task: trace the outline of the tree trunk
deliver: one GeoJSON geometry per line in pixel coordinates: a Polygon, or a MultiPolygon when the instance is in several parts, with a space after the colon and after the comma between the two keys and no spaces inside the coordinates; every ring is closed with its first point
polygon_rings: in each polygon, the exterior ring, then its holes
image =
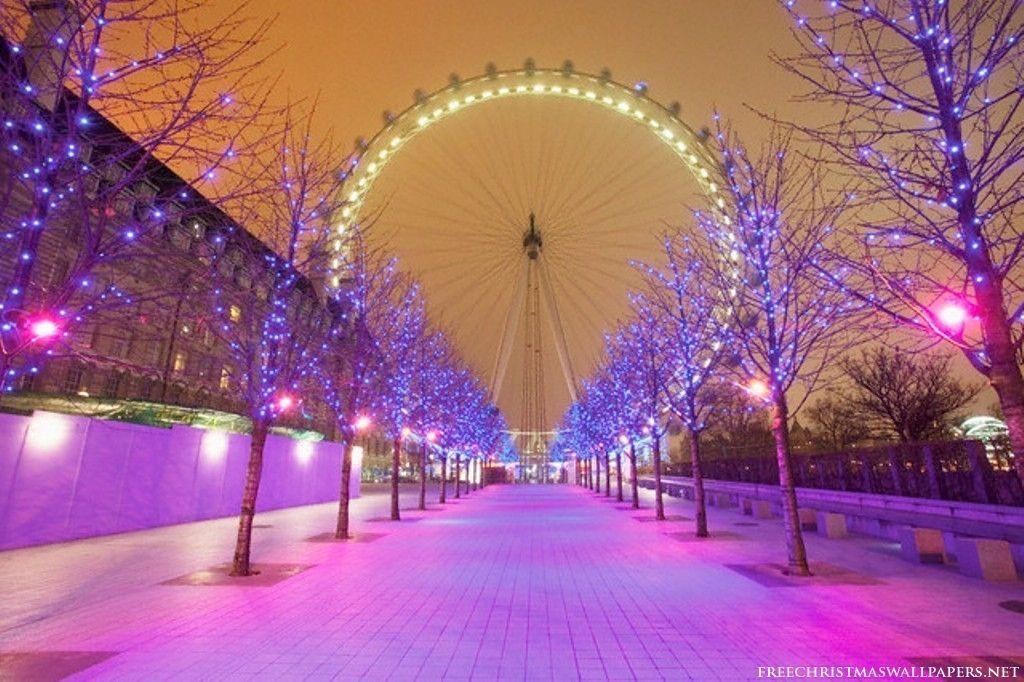
{"type": "Polygon", "coordinates": [[[605,450],[604,457],[604,497],[609,498],[611,497],[611,455],[605,450]]]}
{"type": "Polygon", "coordinates": [[[461,483],[460,479],[461,469],[461,455],[457,452],[455,456],[455,468],[454,472],[455,494],[455,498],[458,499],[461,497],[461,483]]]}
{"type": "Polygon", "coordinates": [[[439,489],[439,501],[442,505],[446,503],[446,497],[447,489],[446,491],[447,479],[447,456],[445,455],[441,457],[441,477],[439,489]]]}
{"type": "Polygon", "coordinates": [[[399,501],[399,477],[401,448],[402,440],[400,436],[393,440],[392,457],[391,486],[391,520],[400,520],[399,501]]]}
{"type": "Polygon", "coordinates": [[[635,445],[631,440],[630,445],[629,457],[631,466],[631,481],[632,503],[633,508],[639,509],[638,487],[637,472],[637,465],[635,445]]]}
{"type": "Polygon", "coordinates": [[[617,490],[617,500],[620,502],[624,501],[623,490],[622,470],[621,463],[621,448],[616,453],[616,468],[617,490]]]}
{"type": "Polygon", "coordinates": [[[664,505],[661,477],[662,473],[661,468],[661,447],[660,438],[656,433],[652,433],[653,449],[652,457],[655,482],[655,502],[656,518],[659,520],[665,520],[664,505]]]}
{"type": "Polygon", "coordinates": [[[1010,445],[1018,477],[1024,485],[1024,380],[1017,365],[1008,327],[994,324],[1002,338],[995,342],[986,337],[986,351],[992,363],[989,375],[989,382],[998,397],[1000,405],[1009,434],[1010,445]]]}
{"type": "MultiPolygon", "coordinates": [[[[1024,379],[1017,361],[1017,350],[1014,345],[1011,323],[1004,302],[1004,286],[1002,276],[992,260],[991,247],[984,235],[978,212],[978,189],[974,184],[965,156],[959,155],[952,160],[949,171],[953,186],[963,189],[957,204],[957,217],[963,242],[981,246],[965,250],[967,271],[975,293],[975,306],[980,323],[985,353],[989,364],[988,381],[998,396],[1008,432],[1018,478],[1024,483],[1024,379]]],[[[947,148],[965,148],[965,143],[957,103],[950,98],[937,73],[930,74],[934,90],[942,111],[940,118],[946,138],[947,148]]]]}
{"type": "Polygon", "coordinates": [[[428,459],[427,457],[426,448],[421,448],[420,467],[420,487],[418,504],[418,508],[421,510],[426,510],[427,467],[428,459]]]}
{"type": "Polygon", "coordinates": [[[593,489],[595,493],[600,493],[601,487],[601,478],[600,457],[595,455],[592,459],[592,464],[594,469],[593,489]]]}
{"type": "Polygon", "coordinates": [[[239,520],[239,524],[233,561],[231,575],[236,576],[247,576],[258,572],[250,570],[251,533],[262,469],[264,448],[269,428],[269,422],[254,420],[252,428],[250,454],[239,520]]]}
{"type": "Polygon", "coordinates": [[[696,528],[696,537],[708,537],[707,515],[703,475],[701,466],[700,445],[700,432],[691,428],[690,433],[690,446],[692,474],[694,490],[694,497],[696,528]]]}
{"type": "Polygon", "coordinates": [[[788,554],[788,574],[796,576],[809,576],[810,573],[797,510],[797,502],[792,473],[788,428],[788,406],[784,395],[780,395],[775,398],[772,413],[772,431],[775,443],[781,493],[783,514],[788,554]]]}
{"type": "Polygon", "coordinates": [[[351,471],[352,466],[351,455],[351,440],[347,435],[342,435],[342,443],[343,449],[339,501],[339,505],[335,535],[336,539],[349,539],[349,510],[351,471]]]}

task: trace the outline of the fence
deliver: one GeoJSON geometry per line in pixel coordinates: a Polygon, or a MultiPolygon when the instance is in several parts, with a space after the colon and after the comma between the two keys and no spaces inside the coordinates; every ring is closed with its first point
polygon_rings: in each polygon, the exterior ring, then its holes
{"type": "MultiPolygon", "coordinates": [[[[829,453],[797,454],[793,456],[793,475],[796,486],[800,487],[992,504],[1024,506],[1024,490],[1012,465],[1008,470],[992,469],[983,442],[970,440],[932,443],[909,443],[878,448],[829,453]]],[[[773,452],[757,456],[702,461],[702,473],[708,479],[766,484],[778,484],[778,465],[773,452]]],[[[692,472],[690,463],[669,465],[669,473],[689,477],[692,472]]]]}

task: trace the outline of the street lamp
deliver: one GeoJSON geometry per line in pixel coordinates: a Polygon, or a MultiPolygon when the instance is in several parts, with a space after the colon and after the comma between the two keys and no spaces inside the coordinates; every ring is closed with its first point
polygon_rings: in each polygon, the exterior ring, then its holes
{"type": "Polygon", "coordinates": [[[60,329],[55,321],[47,317],[41,317],[31,320],[28,326],[33,341],[43,340],[51,338],[55,336],[59,333],[60,329]]]}
{"type": "Polygon", "coordinates": [[[966,308],[960,302],[948,302],[938,310],[937,317],[940,323],[949,330],[959,330],[964,324],[968,316],[966,308]]]}
{"type": "Polygon", "coordinates": [[[769,393],[769,387],[765,381],[758,379],[752,379],[744,389],[751,395],[758,398],[765,398],[769,393]]]}
{"type": "Polygon", "coordinates": [[[364,432],[370,428],[372,424],[372,420],[369,416],[361,415],[356,420],[353,425],[357,432],[364,432]]]}
{"type": "Polygon", "coordinates": [[[276,398],[274,402],[274,407],[278,413],[282,413],[286,412],[294,407],[296,403],[296,399],[288,393],[281,393],[276,398]]]}

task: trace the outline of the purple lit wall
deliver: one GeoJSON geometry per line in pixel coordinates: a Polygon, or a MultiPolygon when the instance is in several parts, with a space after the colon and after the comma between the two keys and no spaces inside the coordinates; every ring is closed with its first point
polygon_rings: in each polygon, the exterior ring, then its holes
{"type": "MultiPolygon", "coordinates": [[[[181,426],[166,429],[38,411],[30,417],[0,413],[0,550],[234,515],[239,511],[249,444],[249,436],[181,426]]],[[[267,443],[257,510],[266,510],[337,500],[342,449],[338,443],[302,441],[271,435],[267,443]]],[[[352,495],[359,495],[361,456],[353,460],[352,495]]]]}

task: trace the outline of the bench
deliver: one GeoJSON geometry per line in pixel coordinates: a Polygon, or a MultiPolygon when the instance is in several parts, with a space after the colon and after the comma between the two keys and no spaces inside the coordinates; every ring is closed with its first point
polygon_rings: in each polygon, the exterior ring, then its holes
{"type": "Polygon", "coordinates": [[[829,538],[836,539],[847,537],[847,527],[846,518],[844,514],[833,512],[819,512],[817,518],[817,531],[829,538]]]}
{"type": "Polygon", "coordinates": [[[902,527],[899,532],[900,536],[901,552],[904,559],[913,563],[941,564],[946,562],[946,556],[945,545],[942,532],[936,529],[913,527],[902,527]]]}
{"type": "Polygon", "coordinates": [[[798,508],[798,517],[801,530],[808,531],[816,531],[818,526],[817,523],[817,513],[815,510],[806,508],[798,508]]]}
{"type": "Polygon", "coordinates": [[[772,503],[765,500],[753,500],[752,503],[753,517],[761,519],[769,519],[773,517],[772,503]]]}
{"type": "Polygon", "coordinates": [[[1017,581],[1017,576],[1015,566],[1008,541],[968,537],[957,537],[956,542],[956,555],[960,570],[962,574],[990,581],[1017,581]]]}

